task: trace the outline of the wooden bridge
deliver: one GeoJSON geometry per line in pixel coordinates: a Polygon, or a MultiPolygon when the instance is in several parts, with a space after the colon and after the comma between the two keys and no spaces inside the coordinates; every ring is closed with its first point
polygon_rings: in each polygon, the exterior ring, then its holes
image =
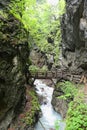
{"type": "Polygon", "coordinates": [[[72,72],[67,71],[69,70],[65,70],[57,69],[59,70],[51,71],[42,72],[44,71],[33,72],[29,74],[31,75],[29,76],[30,78],[41,79],[52,79],[63,80],[61,79],[72,81],[76,83],[80,82],[82,75],[76,74],[72,72]]]}
{"type": "Polygon", "coordinates": [[[66,80],[71,81],[75,83],[80,83],[78,84],[83,83],[84,83],[84,87],[83,91],[84,95],[84,101],[87,105],[87,73],[86,75],[82,74],[78,74],[77,72],[77,74],[73,72],[68,72],[70,71],[64,70],[59,69],[54,71],[50,71],[42,72],[44,71],[34,72],[30,73],[29,77],[31,78],[38,79],[56,79],[60,81],[62,80],[66,80]]]}

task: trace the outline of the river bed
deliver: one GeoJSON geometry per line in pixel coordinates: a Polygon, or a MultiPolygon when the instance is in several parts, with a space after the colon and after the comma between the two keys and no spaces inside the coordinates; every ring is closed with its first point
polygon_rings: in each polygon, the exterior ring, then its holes
{"type": "Polygon", "coordinates": [[[59,129],[57,130],[64,130],[65,125],[66,124],[62,122],[62,118],[60,114],[54,111],[54,110],[51,103],[53,91],[55,89],[52,87],[50,87],[43,83],[42,82],[41,80],[35,80],[34,85],[35,83],[36,89],[36,91],[39,97],[41,96],[42,100],[41,106],[39,107],[41,107],[42,115],[35,127],[35,130],[55,130],[55,125],[56,125],[58,126],[59,124],[59,129]]]}

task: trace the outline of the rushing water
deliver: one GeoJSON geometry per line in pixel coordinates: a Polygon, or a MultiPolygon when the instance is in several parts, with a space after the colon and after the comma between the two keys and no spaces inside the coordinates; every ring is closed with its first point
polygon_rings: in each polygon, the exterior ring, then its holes
{"type": "MultiPolygon", "coordinates": [[[[39,120],[35,127],[35,130],[55,130],[55,123],[60,121],[61,119],[62,121],[61,115],[54,111],[54,110],[51,104],[52,96],[53,92],[53,88],[48,86],[47,86],[40,81],[41,80],[36,80],[34,84],[36,85],[36,91],[39,96],[43,97],[41,108],[42,114],[42,116],[39,120]]],[[[64,125],[65,127],[64,123],[60,122],[59,125],[59,127],[60,125],[59,130],[64,130],[64,125]]]]}

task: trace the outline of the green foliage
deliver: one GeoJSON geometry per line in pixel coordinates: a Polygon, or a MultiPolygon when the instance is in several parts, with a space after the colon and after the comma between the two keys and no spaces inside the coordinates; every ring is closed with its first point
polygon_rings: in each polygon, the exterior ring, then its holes
{"type": "Polygon", "coordinates": [[[40,71],[44,73],[48,70],[47,66],[44,65],[40,70],[42,70],[40,71]]]}
{"type": "Polygon", "coordinates": [[[3,17],[1,18],[7,19],[8,18],[8,14],[6,13],[2,10],[0,10],[0,17],[3,17]]]}
{"type": "Polygon", "coordinates": [[[55,130],[59,130],[59,125],[60,121],[58,119],[55,123],[55,130]]]}
{"type": "Polygon", "coordinates": [[[41,51],[46,53],[49,54],[53,53],[53,51],[54,47],[46,41],[46,43],[45,41],[41,47],[41,44],[39,44],[40,49],[41,51]]]}
{"type": "Polygon", "coordinates": [[[57,85],[61,87],[61,90],[65,93],[61,96],[57,98],[62,98],[66,100],[66,99],[70,99],[71,97],[71,100],[74,96],[75,95],[77,94],[78,90],[75,84],[69,81],[64,81],[66,82],[62,82],[59,84],[57,85]]]}
{"type": "MultiPolygon", "coordinates": [[[[35,33],[33,32],[35,29],[36,25],[35,20],[36,22],[35,18],[33,18],[32,14],[34,14],[35,10],[34,12],[34,8],[36,1],[37,0],[31,0],[33,1],[29,0],[20,0],[22,1],[18,0],[13,1],[15,0],[11,0],[11,4],[9,6],[9,12],[14,15],[14,17],[20,21],[20,25],[19,28],[21,29],[25,29],[26,31],[26,36],[25,36],[27,39],[28,44],[29,42],[29,47],[31,47],[31,42],[33,42],[32,33],[35,33]]],[[[21,35],[25,35],[23,34],[21,33],[21,35]]]]}
{"type": "Polygon", "coordinates": [[[58,5],[59,12],[58,10],[59,17],[60,16],[65,13],[65,8],[66,4],[65,0],[59,0],[58,5]]]}
{"type": "Polygon", "coordinates": [[[23,23],[24,27],[27,31],[27,39],[29,43],[29,44],[32,48],[32,43],[34,43],[38,46],[40,50],[45,52],[48,53],[52,53],[54,54],[54,58],[57,63],[58,60],[59,50],[59,46],[58,48],[61,39],[60,22],[60,16],[64,13],[65,9],[65,4],[64,0],[60,0],[57,6],[55,7],[47,3],[43,1],[45,0],[40,1],[38,0],[36,3],[36,0],[18,0],[12,0],[11,4],[10,5],[10,12],[18,19],[23,23]],[[53,45],[47,42],[47,39],[50,34],[51,39],[55,40],[53,45]],[[52,31],[52,35],[51,33],[52,31]]]}
{"type": "Polygon", "coordinates": [[[29,71],[32,73],[34,73],[38,72],[39,68],[34,65],[30,65],[29,67],[29,71]]]}
{"type": "MultiPolygon", "coordinates": [[[[4,24],[1,20],[0,22],[0,27],[1,29],[4,24]]],[[[0,32],[0,36],[4,33],[0,32]]]]}
{"type": "Polygon", "coordinates": [[[85,104],[83,98],[84,100],[84,98],[83,94],[79,93],[79,94],[75,99],[74,101],[70,103],[69,108],[67,115],[66,122],[66,130],[87,130],[87,104],[85,104]]]}
{"type": "Polygon", "coordinates": [[[22,120],[28,125],[32,125],[34,122],[35,124],[35,122],[34,118],[36,113],[39,111],[40,111],[40,107],[39,104],[38,99],[35,92],[33,90],[29,92],[29,94],[31,97],[31,108],[26,114],[24,119],[22,120]]]}
{"type": "Polygon", "coordinates": [[[29,9],[32,14],[33,12],[32,13],[33,9],[31,9],[33,5],[35,5],[36,0],[31,0],[33,1],[29,0],[14,0],[16,1],[12,0],[11,0],[11,4],[9,5],[9,9],[10,13],[11,13],[18,19],[22,22],[24,21],[23,16],[25,15],[26,9],[27,11],[30,6],[30,9],[29,9]]]}
{"type": "Polygon", "coordinates": [[[23,1],[17,0],[13,1],[15,0],[11,0],[11,4],[9,6],[10,10],[9,8],[10,13],[14,15],[15,17],[21,21],[22,19],[23,5],[24,3],[23,2],[25,1],[21,0],[23,1]]]}
{"type": "MultiPolygon", "coordinates": [[[[0,10],[0,29],[3,28],[4,24],[3,19],[4,20],[5,18],[7,21],[8,15],[8,14],[2,10],[0,10]],[[2,18],[3,20],[1,20],[2,18]]],[[[0,39],[4,38],[4,34],[0,31],[0,39]]]]}
{"type": "Polygon", "coordinates": [[[47,67],[45,65],[41,68],[38,67],[34,65],[30,65],[29,67],[29,71],[32,73],[38,73],[36,72],[40,71],[44,73],[47,71],[47,67]]]}

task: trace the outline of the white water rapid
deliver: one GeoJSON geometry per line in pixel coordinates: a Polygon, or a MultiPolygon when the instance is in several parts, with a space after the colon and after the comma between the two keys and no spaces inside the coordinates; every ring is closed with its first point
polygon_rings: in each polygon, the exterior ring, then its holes
{"type": "Polygon", "coordinates": [[[43,98],[41,99],[42,101],[41,109],[42,113],[42,116],[39,120],[35,127],[35,130],[55,130],[55,126],[56,122],[59,122],[59,129],[57,130],[64,130],[65,125],[63,124],[65,123],[59,121],[62,120],[61,115],[54,111],[54,110],[51,104],[52,96],[53,92],[53,88],[48,86],[43,83],[41,82],[43,81],[37,80],[33,83],[36,85],[36,91],[38,95],[38,96],[42,96],[39,98],[43,98]]]}

